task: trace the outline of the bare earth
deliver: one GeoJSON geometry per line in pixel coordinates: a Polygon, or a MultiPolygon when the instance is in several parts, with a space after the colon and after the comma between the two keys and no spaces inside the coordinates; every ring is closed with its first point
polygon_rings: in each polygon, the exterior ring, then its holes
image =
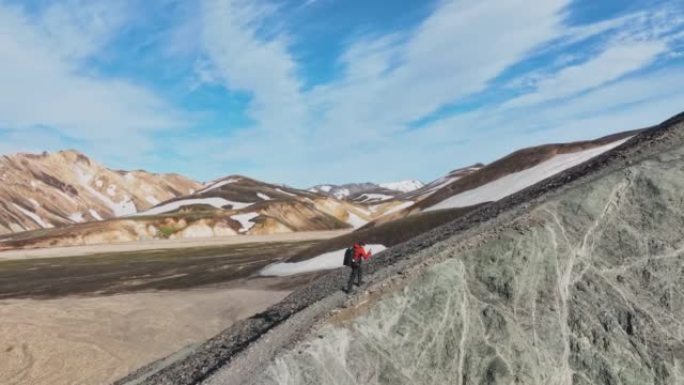
{"type": "Polygon", "coordinates": [[[68,385],[80,384],[87,385],[108,384],[147,363],[173,353],[189,344],[199,342],[216,334],[239,319],[252,315],[283,299],[290,292],[280,291],[211,288],[179,291],[151,292],[92,297],[68,297],[48,300],[14,299],[0,301],[0,377],[5,385],[68,385]]]}
{"type": "Polygon", "coordinates": [[[152,250],[159,250],[217,246],[251,243],[290,242],[313,240],[320,240],[333,238],[347,233],[351,230],[300,232],[268,235],[245,235],[222,237],[173,240],[154,240],[112,244],[65,247],[57,247],[38,249],[24,249],[0,251],[0,261],[19,260],[33,258],[51,258],[80,256],[96,254],[152,250]]]}

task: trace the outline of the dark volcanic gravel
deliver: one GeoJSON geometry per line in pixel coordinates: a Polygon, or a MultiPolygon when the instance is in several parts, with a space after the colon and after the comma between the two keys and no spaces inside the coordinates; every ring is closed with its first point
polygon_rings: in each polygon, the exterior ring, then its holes
{"type": "MultiPolygon", "coordinates": [[[[652,155],[669,146],[668,135],[675,130],[684,129],[684,112],[643,132],[617,148],[497,202],[479,208],[463,217],[380,253],[365,266],[368,275],[394,264],[405,257],[466,230],[498,217],[502,214],[516,210],[526,210],[548,195],[558,193],[570,184],[588,182],[602,171],[610,171],[652,155]]],[[[247,347],[269,331],[302,310],[328,296],[338,293],[348,277],[346,269],[337,269],[294,292],[284,300],[264,312],[239,322],[203,344],[186,357],[151,375],[150,370],[155,364],[142,369],[115,384],[189,385],[198,383],[229,362],[247,347]]]]}

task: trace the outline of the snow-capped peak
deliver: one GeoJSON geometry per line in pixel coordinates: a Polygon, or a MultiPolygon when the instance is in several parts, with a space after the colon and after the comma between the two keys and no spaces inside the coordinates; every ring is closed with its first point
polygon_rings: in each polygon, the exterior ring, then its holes
{"type": "Polygon", "coordinates": [[[380,184],[379,186],[390,190],[399,191],[404,193],[413,191],[418,189],[424,186],[422,182],[415,180],[404,180],[404,181],[385,183],[380,184]]]}

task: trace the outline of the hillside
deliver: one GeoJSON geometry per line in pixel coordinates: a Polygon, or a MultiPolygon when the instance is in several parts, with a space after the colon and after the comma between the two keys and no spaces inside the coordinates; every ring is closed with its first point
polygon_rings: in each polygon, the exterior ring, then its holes
{"type": "Polygon", "coordinates": [[[0,157],[0,231],[0,235],[30,230],[45,229],[79,223],[109,219],[119,216],[132,214],[178,196],[188,194],[199,188],[200,184],[182,176],[174,174],[154,174],[141,171],[118,171],[105,168],[81,153],[73,151],[64,151],[55,153],[44,153],[39,155],[21,154],[0,157]]]}
{"type": "Polygon", "coordinates": [[[515,383],[561,384],[621,384],[638,385],[679,384],[684,376],[684,346],[681,341],[682,297],[680,290],[684,265],[684,208],[680,194],[684,187],[684,114],[640,134],[616,148],[496,202],[482,206],[448,224],[382,252],[368,264],[368,283],[350,298],[340,291],[348,272],[342,268],[325,275],[264,312],[239,323],[210,340],[190,354],[147,378],[145,384],[317,384],[352,383],[386,384],[453,383],[497,385],[515,383]]]}
{"type": "Polygon", "coordinates": [[[0,239],[0,249],[86,245],[156,239],[179,239],[245,235],[260,235],[307,231],[337,230],[346,229],[353,230],[386,213],[401,208],[401,202],[391,201],[374,204],[369,204],[338,200],[329,196],[280,185],[266,183],[242,176],[233,175],[210,182],[190,194],[176,197],[137,213],[104,221],[85,223],[58,228],[10,235],[0,239]]]}
{"type": "Polygon", "coordinates": [[[521,149],[487,165],[478,164],[455,170],[445,176],[409,193],[397,196],[396,199],[413,202],[402,209],[379,218],[368,226],[385,223],[405,217],[431,211],[450,209],[464,209],[499,200],[612,149],[620,145],[641,130],[633,130],[592,140],[567,143],[550,144],[521,149]]]}
{"type": "MultiPolygon", "coordinates": [[[[124,242],[153,239],[174,239],[285,233],[289,232],[349,229],[361,231],[327,243],[331,245],[362,236],[390,245],[410,238],[470,211],[477,206],[498,200],[620,145],[637,133],[632,131],[590,141],[539,146],[520,150],[488,165],[478,164],[454,170],[442,177],[425,185],[412,181],[384,184],[394,190],[371,183],[340,185],[323,185],[305,190],[255,180],[244,176],[232,175],[201,185],[175,175],[155,175],[142,172],[114,172],[97,165],[81,154],[70,152],[39,156],[23,155],[31,159],[39,159],[52,173],[33,171],[37,175],[45,175],[42,183],[53,183],[52,191],[43,196],[43,189],[36,188],[29,194],[15,187],[3,207],[12,214],[19,212],[26,223],[45,227],[41,231],[6,236],[0,240],[0,248],[63,246],[124,242]],[[448,212],[434,215],[427,213],[442,210],[448,212]],[[166,200],[157,199],[165,194],[172,197],[166,200]],[[189,194],[179,194],[184,187],[189,194]],[[54,212],[71,213],[54,216],[54,212]],[[382,226],[397,221],[395,226],[382,226]],[[73,197],[64,192],[74,191],[73,197]],[[405,225],[411,224],[408,229],[400,229],[405,225]]],[[[28,175],[20,166],[25,164],[32,165],[37,162],[20,161],[7,167],[11,173],[28,175]]],[[[19,184],[29,188],[42,182],[33,181],[25,176],[19,184]]]]}

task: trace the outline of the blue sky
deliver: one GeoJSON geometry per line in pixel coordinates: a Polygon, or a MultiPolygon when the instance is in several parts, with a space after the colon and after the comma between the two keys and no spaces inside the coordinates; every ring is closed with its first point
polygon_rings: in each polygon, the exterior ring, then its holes
{"type": "Polygon", "coordinates": [[[235,173],[303,188],[313,184],[370,181],[380,182],[413,178],[429,181],[456,167],[493,160],[523,146],[600,137],[610,133],[654,124],[684,110],[684,2],[643,0],[375,0],[209,0],[193,1],[63,0],[0,0],[0,153],[53,151],[70,147],[82,151],[110,167],[181,173],[203,181],[235,173]]]}

